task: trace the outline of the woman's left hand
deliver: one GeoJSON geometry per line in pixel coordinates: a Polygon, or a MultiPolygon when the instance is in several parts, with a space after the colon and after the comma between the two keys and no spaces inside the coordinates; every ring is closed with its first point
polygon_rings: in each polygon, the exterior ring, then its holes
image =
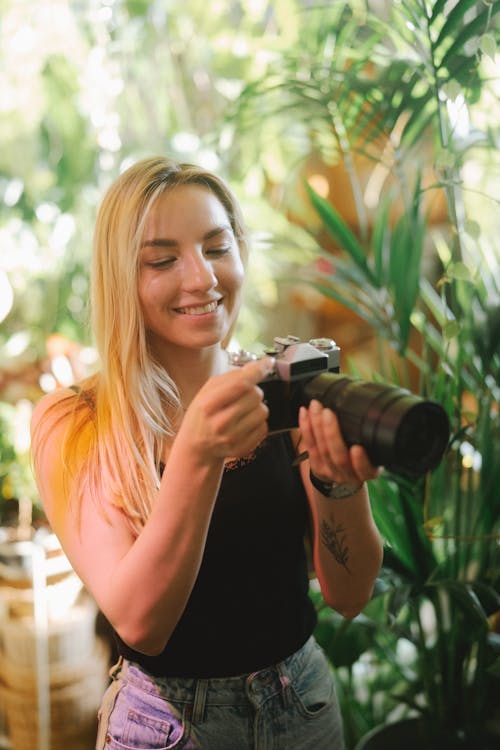
{"type": "Polygon", "coordinates": [[[302,406],[299,412],[299,426],[301,433],[301,450],[306,450],[309,455],[310,470],[322,481],[358,485],[379,475],[379,468],[372,465],[363,447],[359,445],[347,446],[342,436],[337,418],[334,412],[328,408],[323,407],[319,401],[313,399],[307,408],[302,406]]]}

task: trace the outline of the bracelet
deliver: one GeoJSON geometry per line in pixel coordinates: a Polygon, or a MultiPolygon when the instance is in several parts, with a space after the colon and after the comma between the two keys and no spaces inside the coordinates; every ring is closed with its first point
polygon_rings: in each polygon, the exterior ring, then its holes
{"type": "Polygon", "coordinates": [[[363,482],[356,486],[350,483],[339,483],[332,481],[325,481],[320,479],[310,470],[310,481],[314,488],[324,496],[330,499],[346,499],[357,493],[361,489],[363,482]]]}

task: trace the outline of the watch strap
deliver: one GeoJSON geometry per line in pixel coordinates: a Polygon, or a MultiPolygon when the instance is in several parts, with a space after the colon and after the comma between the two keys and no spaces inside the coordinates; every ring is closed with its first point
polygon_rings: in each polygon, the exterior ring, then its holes
{"type": "Polygon", "coordinates": [[[332,481],[325,481],[320,479],[310,470],[310,481],[314,488],[324,496],[330,499],[346,499],[357,493],[361,488],[363,483],[362,482],[358,485],[354,485],[351,483],[339,483],[332,481]]]}

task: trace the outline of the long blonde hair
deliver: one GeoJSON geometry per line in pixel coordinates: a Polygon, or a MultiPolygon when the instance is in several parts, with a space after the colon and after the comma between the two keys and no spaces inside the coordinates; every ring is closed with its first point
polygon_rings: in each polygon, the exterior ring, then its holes
{"type": "MultiPolygon", "coordinates": [[[[159,469],[165,438],[173,434],[172,419],[180,407],[178,391],[167,371],[156,361],[149,348],[138,295],[139,254],[146,220],[155,201],[166,191],[185,184],[201,184],[216,196],[225,209],[238,245],[243,263],[247,262],[248,250],[247,235],[239,206],[231,191],[219,177],[192,164],[177,163],[164,157],[155,157],[140,161],[122,173],[106,193],[97,216],[94,238],[92,274],[92,322],[101,368],[98,374],[82,385],[79,401],[84,410],[93,408],[94,431],[87,458],[74,478],[71,495],[80,499],[85,489],[96,500],[104,497],[122,509],[135,533],[139,532],[148,517],[159,487],[159,469]]],[[[70,429],[66,442],[66,455],[71,449],[72,433],[70,429]]],[[[73,433],[81,428],[81,419],[75,419],[73,433]]]]}

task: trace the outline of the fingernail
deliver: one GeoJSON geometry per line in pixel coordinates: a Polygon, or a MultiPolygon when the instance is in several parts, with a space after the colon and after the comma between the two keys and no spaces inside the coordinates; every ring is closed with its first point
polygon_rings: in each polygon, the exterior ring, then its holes
{"type": "Polygon", "coordinates": [[[313,413],[318,414],[322,410],[322,406],[320,402],[316,400],[311,400],[310,404],[310,408],[313,413]]]}
{"type": "Polygon", "coordinates": [[[331,424],[333,421],[333,414],[331,410],[329,409],[325,409],[322,414],[323,422],[327,424],[331,424]]]}
{"type": "Polygon", "coordinates": [[[263,361],[264,365],[264,370],[263,370],[265,375],[268,375],[273,373],[275,368],[275,358],[267,356],[266,356],[263,361]]]}

